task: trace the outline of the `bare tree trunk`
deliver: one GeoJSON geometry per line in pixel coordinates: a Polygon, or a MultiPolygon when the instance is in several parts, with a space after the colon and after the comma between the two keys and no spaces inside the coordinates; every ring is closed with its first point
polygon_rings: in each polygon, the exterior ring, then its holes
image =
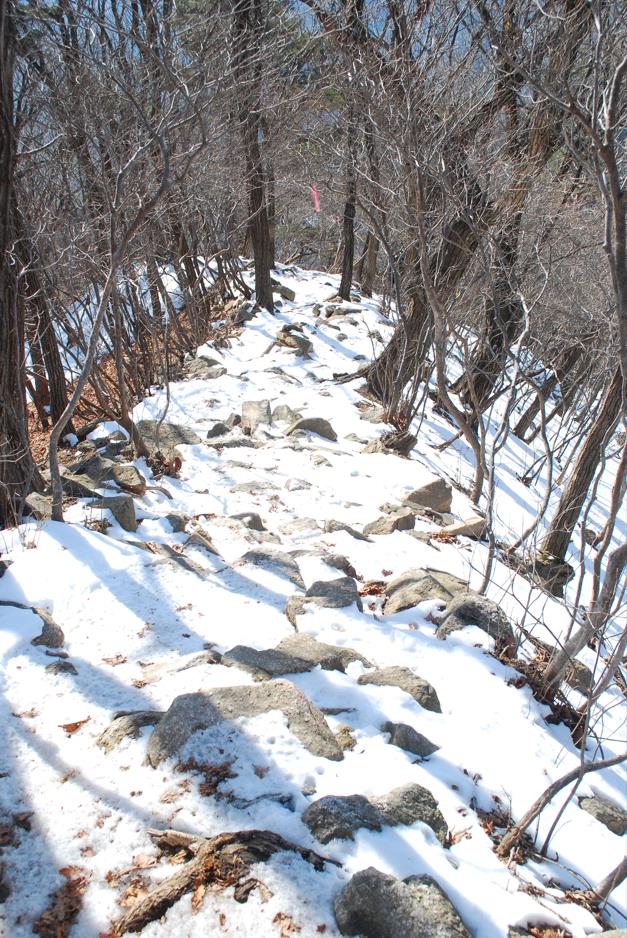
{"type": "Polygon", "coordinates": [[[356,210],[356,197],[357,193],[355,169],[355,143],[354,139],[356,131],[354,121],[351,115],[348,125],[348,145],[346,177],[347,181],[346,196],[343,217],[342,254],[342,273],[340,286],[338,294],[342,300],[349,301],[353,275],[354,255],[355,245],[354,226],[356,210]]]}
{"type": "Polygon", "coordinates": [[[32,488],[42,489],[42,480],[33,459],[29,445],[24,375],[24,326],[17,298],[17,260],[14,254],[15,224],[14,175],[16,136],[13,99],[14,63],[15,59],[14,4],[11,0],[0,4],[0,300],[0,527],[9,525],[19,516],[22,500],[32,488]]]}
{"type": "Polygon", "coordinates": [[[596,418],[585,440],[578,453],[575,463],[541,547],[542,552],[561,561],[565,559],[575,526],[580,514],[589,488],[600,461],[604,447],[615,427],[623,408],[623,382],[621,369],[619,366],[615,371],[596,418]]]}

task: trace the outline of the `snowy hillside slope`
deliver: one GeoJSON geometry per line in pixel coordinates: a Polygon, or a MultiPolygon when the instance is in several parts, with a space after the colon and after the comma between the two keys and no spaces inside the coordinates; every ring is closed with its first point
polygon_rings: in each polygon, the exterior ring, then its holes
{"type": "MultiPolygon", "coordinates": [[[[273,315],[260,311],[228,348],[201,347],[192,378],[172,384],[168,407],[163,389],[134,408],[136,421],[163,420],[161,445],[187,427],[178,477],[154,478],[144,459],[134,462],[149,488],[117,504],[116,514],[85,497],[67,507],[65,524],[34,520],[0,534],[0,550],[8,568],[0,580],[0,652],[3,697],[0,706],[0,855],[7,897],[0,907],[0,933],[13,937],[53,934],[57,915],[72,938],[116,934],[114,923],[194,854],[169,859],[149,831],[172,829],[206,839],[228,831],[267,830],[331,860],[320,869],[294,851],[281,850],[254,866],[247,902],[232,883],[187,891],[141,931],[144,936],[340,935],[345,920],[336,899],[353,875],[370,867],[397,879],[426,874],[437,882],[463,921],[440,933],[496,938],[546,924],[578,938],[602,930],[594,916],[567,893],[597,883],[620,862],[626,841],[578,805],[579,797],[597,795],[624,806],[625,779],[621,766],[587,776],[560,817],[546,858],[508,867],[496,857],[489,832],[500,812],[518,819],[549,784],[579,764],[581,756],[565,725],[548,722],[550,708],[536,701],[519,673],[494,655],[494,639],[474,625],[436,637],[443,598],[435,595],[394,613],[382,608],[396,578],[407,571],[438,571],[475,590],[481,583],[488,547],[479,540],[435,538],[445,520],[465,520],[476,510],[462,490],[472,476],[471,456],[462,440],[440,453],[434,447],[453,432],[428,403],[417,445],[409,458],[364,450],[386,430],[355,382],[339,385],[332,375],[353,370],[384,343],[392,330],[374,299],[324,308],[338,290],[337,277],[285,267],[279,279],[297,293],[294,302],[284,300],[273,315]],[[406,496],[440,477],[451,485],[450,519],[416,508],[406,496]],[[280,329],[298,324],[313,348],[304,356],[276,341],[280,329]],[[64,632],[32,645],[42,628],[41,617],[18,605],[42,608],[64,632]],[[120,712],[144,715],[113,727],[113,735],[101,737],[120,712]],[[248,435],[229,418],[242,414],[255,426],[248,435]],[[301,417],[318,422],[292,429],[301,417]]],[[[567,605],[548,595],[496,560],[487,594],[512,624],[553,645],[570,623],[567,605]]],[[[495,524],[498,537],[512,541],[529,524],[543,496],[541,479],[531,491],[518,479],[538,453],[512,436],[498,457],[495,524]]],[[[600,699],[592,724],[606,758],[624,750],[625,698],[615,686],[600,699]]],[[[90,436],[102,456],[116,458],[118,426],[105,425],[90,436]]],[[[567,789],[546,809],[532,833],[539,848],[566,799],[567,789]]],[[[588,523],[602,526],[614,465],[609,465],[588,523]]],[[[627,908],[621,888],[611,895],[605,919],[624,927],[627,908]]],[[[579,657],[592,670],[599,668],[596,653],[587,648],[579,657]]],[[[570,562],[591,566],[592,548],[581,558],[575,546],[570,562]]],[[[97,489],[103,497],[122,495],[109,481],[97,489]]],[[[530,658],[535,648],[524,639],[517,655],[530,658]]],[[[568,697],[576,707],[585,699],[573,689],[568,697]]]]}

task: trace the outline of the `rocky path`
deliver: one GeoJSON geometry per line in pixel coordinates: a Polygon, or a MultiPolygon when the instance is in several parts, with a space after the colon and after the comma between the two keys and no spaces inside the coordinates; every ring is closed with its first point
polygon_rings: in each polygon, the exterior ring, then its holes
{"type": "MultiPolygon", "coordinates": [[[[578,763],[580,753],[512,664],[536,649],[521,642],[520,623],[531,608],[551,629],[536,628],[537,639],[551,641],[566,612],[560,604],[499,563],[487,596],[480,596],[483,522],[444,465],[436,475],[426,444],[439,428],[433,417],[410,459],[386,449],[380,410],[352,385],[336,384],[332,375],[352,368],[389,329],[374,304],[324,303],[334,284],[300,271],[281,278],[294,288],[275,317],[259,313],[229,349],[202,348],[172,392],[163,422],[164,394],[149,397],[135,412],[141,434],[161,462],[132,461],[123,432],[102,425],[83,443],[65,482],[68,526],[48,522],[45,497],[31,500],[38,521],[7,542],[8,568],[0,582],[0,615],[10,637],[3,647],[6,705],[1,714],[5,747],[0,773],[2,904],[9,935],[117,935],[139,930],[149,935],[364,935],[372,938],[525,935],[539,925],[579,937],[600,927],[576,894],[586,876],[593,883],[618,862],[627,814],[615,803],[620,778],[611,769],[567,807],[554,841],[559,860],[504,866],[493,853],[493,840],[551,781],[578,763]]],[[[592,675],[583,660],[570,675],[574,695],[588,686],[592,675]]],[[[542,819],[538,842],[554,818],[558,805],[542,819]]]]}

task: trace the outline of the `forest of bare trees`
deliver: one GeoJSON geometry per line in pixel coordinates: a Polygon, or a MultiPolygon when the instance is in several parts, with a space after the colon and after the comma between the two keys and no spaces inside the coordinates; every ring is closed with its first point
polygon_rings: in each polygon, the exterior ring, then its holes
{"type": "Polygon", "coordinates": [[[1,268],[0,355],[0,525],[10,526],[28,512],[27,495],[52,488],[55,519],[63,519],[59,453],[66,435],[95,418],[116,420],[130,433],[137,456],[148,452],[130,416],[133,405],[150,388],[175,378],[185,355],[204,341],[232,297],[251,294],[241,277],[242,256],[253,259],[256,304],[273,307],[272,269],[276,261],[341,273],[340,298],[379,293],[396,326],[389,344],[360,371],[372,396],[385,408],[389,446],[408,453],[419,433],[421,406],[428,393],[451,421],[451,438],[464,437],[477,467],[471,497],[490,514],[495,451],[509,436],[543,440],[545,456],[525,479],[529,486],[547,465],[555,478],[568,452],[561,497],[550,518],[540,518],[514,546],[491,543],[492,550],[511,550],[513,564],[533,563],[547,587],[558,593],[573,572],[565,561],[569,545],[585,528],[586,512],[609,453],[623,447],[611,514],[599,535],[593,613],[586,619],[584,644],[608,617],[625,566],[624,545],[610,557],[612,590],[600,574],[624,496],[625,402],[627,367],[627,277],[625,251],[625,103],[624,12],[619,3],[560,0],[544,5],[519,0],[372,0],[309,0],[296,4],[248,0],[9,0],[0,7],[2,133],[0,143],[1,268]],[[486,431],[492,407],[505,398],[508,415],[495,442],[486,431]],[[184,302],[175,310],[167,282],[173,276],[184,302]],[[538,544],[539,521],[549,521],[538,544]]]}

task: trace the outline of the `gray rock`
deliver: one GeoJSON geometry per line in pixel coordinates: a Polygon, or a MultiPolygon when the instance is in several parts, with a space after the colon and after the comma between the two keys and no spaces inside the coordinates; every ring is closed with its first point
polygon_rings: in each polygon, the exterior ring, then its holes
{"type": "Polygon", "coordinates": [[[135,508],[133,498],[129,495],[121,495],[106,497],[95,500],[90,503],[90,508],[110,510],[116,520],[124,530],[132,532],[137,531],[137,520],[135,514],[135,508]]]}
{"type": "Polygon", "coordinates": [[[359,532],[347,524],[332,519],[325,522],[323,531],[326,533],[333,533],[342,531],[346,532],[356,539],[364,541],[370,541],[369,537],[359,532]]]}
{"type": "Polygon", "coordinates": [[[283,404],[276,406],[272,412],[272,419],[275,420],[287,422],[291,424],[300,419],[302,415],[288,406],[288,405],[283,404]]]}
{"type": "Polygon", "coordinates": [[[284,435],[290,435],[298,430],[301,430],[314,433],[332,441],[337,441],[337,435],[329,422],[325,418],[312,417],[297,420],[287,428],[284,435]]]}
{"type": "Polygon", "coordinates": [[[319,526],[316,520],[312,518],[300,518],[282,523],[279,527],[280,533],[289,536],[296,534],[316,531],[320,531],[319,526]]]}
{"type": "Polygon", "coordinates": [[[313,349],[313,343],[301,333],[300,327],[296,324],[291,324],[283,327],[277,335],[276,339],[277,343],[287,348],[295,349],[296,354],[308,359],[313,349]]]}
{"type": "Polygon", "coordinates": [[[288,579],[297,586],[304,590],[305,586],[299,567],[295,560],[287,554],[272,548],[260,546],[244,553],[240,562],[252,564],[269,570],[288,579]]]}
{"type": "Polygon", "coordinates": [[[612,833],[622,836],[627,830],[627,812],[621,807],[608,799],[597,796],[584,797],[579,800],[579,806],[608,828],[612,833]]]}
{"type": "Polygon", "coordinates": [[[53,662],[52,662],[45,667],[45,671],[54,675],[65,673],[75,675],[79,674],[74,665],[70,661],[64,660],[58,660],[53,662]]]}
{"type": "Polygon", "coordinates": [[[190,378],[207,379],[211,380],[226,373],[226,368],[215,359],[199,356],[191,361],[185,368],[185,375],[190,378]]]}
{"type": "Polygon", "coordinates": [[[35,607],[32,610],[34,614],[38,615],[43,623],[42,633],[31,640],[31,644],[36,646],[41,645],[51,648],[61,648],[64,643],[64,633],[62,629],[45,610],[35,607]]]}
{"type": "Polygon", "coordinates": [[[341,761],[343,754],[321,713],[300,690],[287,681],[277,680],[249,686],[224,687],[177,697],[150,736],[147,755],[149,763],[155,768],[164,758],[173,756],[194,732],[217,724],[225,720],[234,720],[243,716],[252,717],[274,710],[281,710],[286,717],[290,730],[312,754],[335,761],[341,761]]]}
{"type": "Polygon", "coordinates": [[[357,683],[361,685],[392,686],[397,687],[409,694],[419,704],[425,709],[440,713],[441,708],[436,691],[428,682],[416,675],[409,668],[398,666],[390,666],[360,675],[357,683]]]}
{"type": "Polygon", "coordinates": [[[100,485],[85,474],[80,473],[69,473],[61,471],[61,477],[63,493],[72,498],[88,498],[98,494],[96,490],[100,485]]]}
{"type": "Polygon", "coordinates": [[[431,828],[442,845],[446,845],[448,827],[435,799],[429,790],[415,783],[409,783],[393,790],[382,798],[373,800],[373,804],[377,807],[385,824],[390,826],[403,825],[412,825],[418,820],[431,828]]]}
{"type": "Polygon", "coordinates": [[[111,473],[111,477],[121,489],[134,495],[141,496],[145,494],[147,486],[147,482],[144,476],[132,464],[122,464],[114,463],[111,473]]]}
{"type": "Polygon", "coordinates": [[[260,401],[244,401],[242,404],[242,421],[241,426],[253,432],[261,425],[270,425],[272,419],[269,399],[260,401]]]}
{"type": "Polygon", "coordinates": [[[312,484],[306,480],[292,479],[288,479],[284,486],[286,490],[291,492],[296,491],[303,491],[308,490],[312,488],[312,484]]]}
{"type": "Polygon", "coordinates": [[[514,634],[509,621],[498,605],[491,600],[476,593],[470,591],[456,595],[451,601],[446,608],[444,615],[436,631],[436,638],[444,639],[453,632],[469,625],[473,625],[485,631],[501,648],[513,648],[515,644],[514,634]]]}
{"type": "Polygon", "coordinates": [[[142,420],[137,422],[136,427],[143,441],[151,452],[159,450],[164,454],[175,453],[177,446],[182,445],[196,445],[201,443],[201,438],[193,431],[188,428],[176,424],[163,422],[158,428],[158,422],[153,420],[142,420]]]}
{"type": "Polygon", "coordinates": [[[100,453],[95,453],[89,457],[69,467],[71,475],[85,476],[98,485],[100,485],[103,481],[111,478],[115,464],[112,459],[103,457],[100,453]]]}
{"type": "Polygon", "coordinates": [[[98,746],[108,753],[115,748],[126,738],[136,738],[140,735],[140,731],[144,726],[157,724],[163,717],[163,711],[135,711],[131,712],[122,712],[115,715],[113,720],[109,725],[99,736],[96,742],[98,746]]]}
{"type": "Polygon", "coordinates": [[[51,518],[52,514],[52,503],[51,498],[31,491],[27,496],[25,500],[27,511],[35,520],[47,520],[51,518]]]}
{"type": "Polygon", "coordinates": [[[266,531],[261,518],[258,513],[252,512],[243,512],[229,516],[233,519],[241,521],[248,529],[260,532],[266,531]]]}
{"type": "Polygon", "coordinates": [[[394,513],[382,516],[376,520],[367,524],[363,529],[364,535],[386,535],[397,531],[412,530],[415,524],[415,514],[409,510],[402,510],[394,513]]]}
{"type": "Polygon", "coordinates": [[[302,819],[312,834],[320,843],[325,844],[334,839],[351,839],[356,830],[363,828],[380,832],[382,825],[382,819],[378,810],[363,795],[352,795],[350,796],[326,796],[310,804],[303,814],[302,819]]]}
{"type": "Polygon", "coordinates": [[[295,291],[288,287],[275,281],[272,281],[272,287],[273,293],[277,293],[284,299],[292,302],[296,299],[296,295],[295,291]]]}
{"type": "Polygon", "coordinates": [[[387,721],[382,727],[382,731],[390,734],[390,744],[423,758],[427,758],[440,748],[410,726],[403,723],[395,723],[387,721]]]}
{"type": "Polygon", "coordinates": [[[173,533],[181,533],[185,532],[186,526],[192,518],[189,515],[181,511],[174,510],[166,514],[165,518],[171,526],[173,533]]]}
{"type": "Polygon", "coordinates": [[[340,747],[343,751],[351,751],[356,746],[357,742],[353,732],[353,728],[348,724],[341,724],[335,734],[335,737],[340,747]]]}
{"type": "Polygon", "coordinates": [[[207,446],[214,449],[245,448],[256,448],[261,444],[257,441],[252,440],[249,436],[244,435],[241,431],[229,431],[228,435],[209,438],[205,441],[207,446]]]}
{"type": "Polygon", "coordinates": [[[436,881],[428,876],[413,876],[401,881],[370,867],[355,874],[335,899],[334,906],[336,920],[341,933],[345,935],[359,935],[363,938],[472,938],[457,911],[436,881]]]}
{"type": "Polygon", "coordinates": [[[359,661],[366,667],[372,667],[371,663],[361,654],[350,647],[330,645],[319,641],[304,632],[285,637],[277,646],[277,650],[306,661],[313,667],[319,665],[325,670],[335,670],[344,672],[351,661],[359,661]]]}
{"type": "Polygon", "coordinates": [[[486,523],[485,518],[479,515],[475,514],[464,520],[447,524],[442,528],[441,533],[453,536],[464,536],[479,540],[484,537],[486,529],[486,523]]]}
{"type": "Polygon", "coordinates": [[[334,569],[338,569],[346,575],[350,577],[357,578],[357,573],[347,557],[341,554],[335,553],[329,553],[323,555],[322,559],[326,565],[334,569]]]}
{"type": "Polygon", "coordinates": [[[256,678],[264,680],[290,673],[301,673],[309,671],[313,665],[309,662],[278,649],[258,650],[248,646],[238,645],[228,651],[222,656],[221,663],[226,666],[236,666],[253,674],[256,678]]]}
{"type": "Polygon", "coordinates": [[[320,466],[331,467],[332,465],[330,461],[325,457],[321,454],[317,453],[312,455],[311,459],[314,466],[320,466]]]}
{"type": "Polygon", "coordinates": [[[268,491],[277,490],[278,486],[272,482],[259,480],[259,481],[240,483],[234,485],[228,490],[232,493],[236,493],[239,492],[247,494],[256,494],[262,491],[268,491]]]}
{"type": "Polygon", "coordinates": [[[412,607],[425,600],[439,599],[447,603],[457,594],[468,590],[467,584],[458,577],[444,572],[427,569],[414,568],[404,572],[389,582],[386,587],[386,598],[384,609],[385,614],[392,614],[412,607]]]}
{"type": "Polygon", "coordinates": [[[337,579],[325,581],[315,581],[306,591],[305,596],[309,599],[315,599],[318,604],[331,608],[343,608],[356,603],[361,612],[363,608],[357,584],[352,577],[346,576],[337,579]]]}
{"type": "Polygon", "coordinates": [[[411,506],[424,507],[442,513],[451,511],[452,501],[452,486],[442,478],[437,478],[432,481],[408,494],[403,500],[404,504],[411,506]]]}
{"type": "Polygon", "coordinates": [[[232,427],[221,421],[217,421],[207,432],[206,439],[213,439],[217,437],[227,436],[232,428],[232,427]]]}

